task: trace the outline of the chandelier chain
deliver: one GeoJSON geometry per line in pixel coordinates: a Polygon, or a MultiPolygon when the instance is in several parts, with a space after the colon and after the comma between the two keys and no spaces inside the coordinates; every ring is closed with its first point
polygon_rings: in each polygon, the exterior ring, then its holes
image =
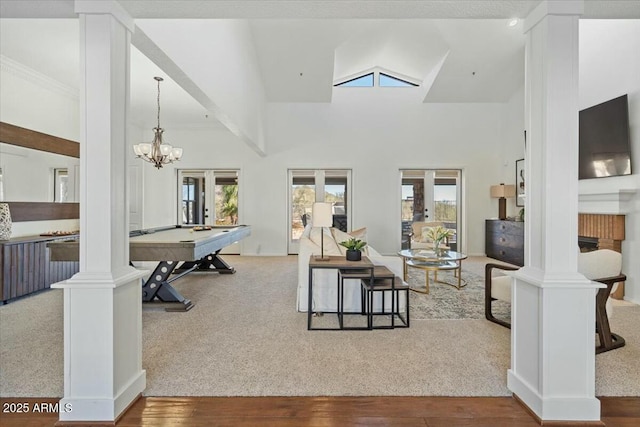
{"type": "Polygon", "coordinates": [[[157,101],[158,110],[157,115],[157,123],[158,123],[157,127],[160,128],[160,81],[162,81],[158,79],[157,82],[157,90],[158,88],[157,101]]]}

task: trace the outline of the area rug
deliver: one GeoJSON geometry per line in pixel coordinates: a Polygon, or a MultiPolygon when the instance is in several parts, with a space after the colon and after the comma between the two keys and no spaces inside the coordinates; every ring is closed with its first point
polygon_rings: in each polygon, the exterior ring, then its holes
{"type": "MultiPolygon", "coordinates": [[[[457,279],[450,270],[437,273],[439,282],[434,282],[432,273],[430,273],[430,294],[411,292],[410,297],[410,311],[412,320],[445,319],[485,319],[484,302],[485,294],[483,277],[463,269],[462,274],[462,283],[467,285],[459,289],[448,284],[457,284],[457,279]]],[[[409,267],[408,272],[408,283],[413,288],[425,289],[425,271],[409,267]]],[[[500,301],[494,301],[492,310],[495,317],[506,320],[510,320],[510,304],[500,301]]]]}

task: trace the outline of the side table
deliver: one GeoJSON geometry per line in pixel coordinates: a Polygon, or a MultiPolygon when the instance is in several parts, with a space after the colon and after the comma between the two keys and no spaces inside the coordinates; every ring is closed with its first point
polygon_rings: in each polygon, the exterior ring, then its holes
{"type": "Polygon", "coordinates": [[[374,269],[373,280],[361,279],[361,286],[366,295],[366,305],[367,323],[368,329],[393,329],[397,327],[409,327],[410,323],[409,292],[410,288],[404,281],[387,268],[383,266],[376,266],[374,269]],[[386,325],[374,326],[374,316],[381,316],[390,316],[390,325],[386,325]],[[405,316],[403,317],[400,310],[400,291],[404,291],[406,304],[405,310],[405,316]],[[374,304],[374,297],[376,292],[380,293],[381,297],[380,311],[375,311],[374,304]],[[389,293],[391,297],[391,307],[389,312],[386,312],[385,295],[389,293]],[[395,320],[397,316],[403,326],[396,326],[395,320]]]}
{"type": "Polygon", "coordinates": [[[316,260],[316,255],[311,255],[309,262],[309,280],[307,316],[307,330],[339,330],[343,329],[342,310],[342,296],[341,281],[339,276],[336,279],[336,284],[338,291],[338,300],[335,312],[330,312],[338,315],[339,328],[313,327],[312,323],[313,317],[313,271],[316,269],[333,269],[338,271],[338,275],[341,270],[348,270],[350,274],[356,274],[356,272],[360,274],[359,279],[363,276],[369,277],[373,277],[374,264],[364,255],[360,261],[347,261],[345,256],[329,256],[327,260],[316,260]]]}

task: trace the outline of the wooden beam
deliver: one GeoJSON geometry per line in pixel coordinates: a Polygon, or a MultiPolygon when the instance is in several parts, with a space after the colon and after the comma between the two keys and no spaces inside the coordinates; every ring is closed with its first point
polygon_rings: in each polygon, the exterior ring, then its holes
{"type": "Polygon", "coordinates": [[[57,154],[78,158],[80,157],[79,143],[74,141],[61,138],[10,124],[4,122],[0,122],[0,142],[57,154]]]}
{"type": "Polygon", "coordinates": [[[13,222],[39,221],[46,220],[79,219],[79,203],[64,203],[42,202],[7,202],[9,206],[10,214],[13,222]]]}

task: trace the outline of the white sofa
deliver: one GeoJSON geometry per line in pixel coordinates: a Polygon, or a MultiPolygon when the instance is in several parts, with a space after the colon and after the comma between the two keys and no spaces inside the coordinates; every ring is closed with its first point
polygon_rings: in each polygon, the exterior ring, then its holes
{"type": "MultiPolygon", "coordinates": [[[[337,244],[352,237],[367,241],[366,229],[361,229],[347,234],[335,228],[313,228],[309,224],[300,239],[298,258],[297,310],[301,312],[308,312],[308,295],[309,261],[311,255],[321,255],[321,232],[324,233],[324,255],[336,255],[345,256],[346,248],[337,244]]],[[[312,312],[337,312],[337,269],[314,269],[313,284],[312,312]]],[[[344,279],[344,312],[361,313],[361,286],[359,280],[351,279],[344,279]]],[[[400,279],[403,275],[403,267],[401,258],[394,256],[385,256],[381,255],[371,247],[367,245],[362,252],[376,265],[384,265],[397,275],[400,279]]],[[[376,295],[374,302],[374,310],[381,310],[381,295],[376,295]]],[[[391,310],[391,297],[386,297],[385,302],[385,311],[391,310]]],[[[406,310],[405,298],[400,298],[400,313],[406,310]]]]}

